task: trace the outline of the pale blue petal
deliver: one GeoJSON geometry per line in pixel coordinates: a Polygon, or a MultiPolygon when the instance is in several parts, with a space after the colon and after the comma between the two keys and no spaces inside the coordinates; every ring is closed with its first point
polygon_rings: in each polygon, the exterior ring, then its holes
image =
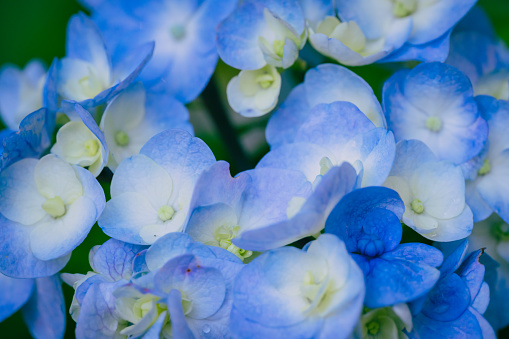
{"type": "Polygon", "coordinates": [[[440,62],[444,62],[448,56],[449,50],[451,31],[448,31],[441,36],[429,42],[415,45],[410,43],[406,43],[400,48],[379,61],[382,62],[394,62],[412,60],[416,60],[424,62],[432,62],[436,61],[440,62]]]}
{"type": "Polygon", "coordinates": [[[61,285],[61,281],[56,275],[45,278],[39,278],[35,279],[35,285],[34,292],[31,297],[22,309],[22,314],[26,324],[31,334],[35,338],[63,338],[66,326],[66,307],[61,285]]]}
{"type": "Polygon", "coordinates": [[[103,275],[109,276],[113,281],[117,281],[121,279],[128,280],[130,279],[133,272],[133,260],[137,257],[138,253],[147,248],[144,246],[140,246],[124,243],[114,239],[110,239],[98,248],[93,258],[93,263],[94,271],[103,275]]]}
{"type": "Polygon", "coordinates": [[[0,226],[3,230],[0,233],[0,272],[11,277],[22,278],[33,278],[49,276],[54,274],[61,270],[70,259],[70,254],[52,260],[44,261],[37,258],[32,254],[30,243],[30,234],[33,229],[6,219],[0,214],[0,226]]]}
{"type": "Polygon", "coordinates": [[[31,279],[22,279],[10,278],[0,273],[0,322],[11,316],[13,314],[27,302],[32,293],[35,280],[31,279]]]}

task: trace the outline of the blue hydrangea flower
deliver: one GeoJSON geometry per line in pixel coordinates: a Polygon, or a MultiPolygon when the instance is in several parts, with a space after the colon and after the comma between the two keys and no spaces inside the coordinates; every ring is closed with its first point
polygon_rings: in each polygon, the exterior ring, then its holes
{"type": "Polygon", "coordinates": [[[0,272],[6,275],[19,278],[32,278],[49,276],[60,270],[67,262],[73,249],[83,241],[104,208],[105,198],[103,190],[91,173],[80,167],[71,165],[54,155],[48,155],[40,159],[23,159],[4,169],[0,175],[0,222],[3,231],[0,237],[0,272]]]}
{"type": "Polygon", "coordinates": [[[347,101],[353,103],[377,127],[386,127],[385,118],[380,105],[370,86],[360,77],[351,71],[339,65],[327,64],[322,64],[306,72],[304,83],[295,87],[281,106],[270,118],[266,131],[266,138],[271,147],[276,147],[284,143],[292,142],[302,124],[312,116],[312,109],[319,104],[327,104],[339,101],[347,101]]]}
{"type": "Polygon", "coordinates": [[[43,90],[47,75],[46,70],[41,61],[37,60],[33,60],[27,64],[22,71],[17,66],[10,65],[4,66],[0,71],[0,116],[7,127],[14,131],[18,129],[21,122],[28,114],[37,110],[43,107],[43,90]]]}
{"type": "Polygon", "coordinates": [[[305,22],[305,16],[298,0],[285,1],[265,0],[260,1],[248,0],[238,5],[231,15],[220,24],[217,29],[217,47],[221,59],[230,66],[243,70],[257,70],[268,64],[278,67],[289,68],[298,57],[299,50],[303,47],[306,41],[305,22]]]}
{"type": "Polygon", "coordinates": [[[58,62],[58,92],[63,99],[79,102],[86,109],[93,108],[106,102],[126,88],[140,73],[152,56],[154,46],[153,42],[140,46],[128,53],[124,53],[122,59],[116,60],[113,64],[102,36],[97,26],[85,14],[81,13],[70,18],[67,33],[66,56],[58,62]]]}
{"type": "Polygon", "coordinates": [[[489,301],[489,285],[484,281],[485,267],[478,261],[482,254],[482,250],[474,251],[465,259],[468,242],[464,240],[446,259],[440,269],[440,278],[436,285],[426,297],[414,303],[413,308],[414,317],[413,321],[414,329],[409,335],[410,338],[435,337],[463,337],[496,338],[493,329],[482,315],[486,311],[489,301]]]}
{"type": "Polygon", "coordinates": [[[418,0],[399,0],[395,1],[385,0],[341,0],[335,2],[338,18],[329,14],[310,31],[310,40],[312,44],[318,51],[347,65],[363,65],[379,61],[385,62],[410,60],[433,61],[443,61],[447,57],[450,32],[453,27],[468,11],[475,4],[476,0],[460,1],[461,0],[429,2],[418,0]]]}
{"type": "Polygon", "coordinates": [[[20,309],[29,331],[34,338],[63,338],[65,330],[66,320],[65,303],[60,279],[56,276],[33,279],[22,279],[10,278],[0,273],[0,322],[2,321],[20,309]]]}
{"type": "Polygon", "coordinates": [[[418,243],[400,244],[402,236],[402,229],[400,221],[406,206],[395,191],[382,187],[368,187],[353,191],[345,196],[331,212],[325,225],[325,232],[334,234],[344,241],[347,249],[364,272],[366,287],[366,297],[364,303],[368,308],[378,308],[407,302],[426,294],[434,285],[439,277],[439,271],[435,268],[442,263],[443,257],[440,251],[430,246],[418,243]]]}
{"type": "Polygon", "coordinates": [[[184,102],[189,102],[195,99],[205,87],[213,73],[218,59],[215,37],[215,30],[217,25],[232,12],[237,1],[233,0],[207,0],[193,1],[171,0],[153,0],[144,2],[122,1],[105,1],[94,6],[93,17],[104,34],[107,45],[113,52],[113,60],[119,60],[128,52],[149,41],[156,41],[156,46],[153,58],[141,75],[141,79],[148,89],[166,92],[184,102]]]}
{"type": "Polygon", "coordinates": [[[509,51],[503,42],[494,37],[488,36],[480,32],[474,31],[463,31],[453,34],[451,41],[451,48],[450,53],[446,62],[464,72],[469,78],[472,83],[475,95],[489,95],[499,99],[509,100],[509,51]]]}
{"type": "Polygon", "coordinates": [[[292,247],[283,247],[263,254],[244,267],[236,278],[233,293],[233,306],[230,325],[233,333],[241,338],[278,337],[349,338],[360,317],[364,296],[364,284],[362,272],[348,253],[343,242],[333,235],[326,234],[313,241],[305,251],[292,247]]]}
{"type": "Polygon", "coordinates": [[[160,237],[168,233],[181,231],[187,221],[191,198],[195,184],[200,174],[215,162],[214,156],[206,144],[200,139],[192,137],[187,131],[172,129],[158,134],[149,140],[141,150],[139,154],[126,159],[121,162],[113,177],[111,187],[111,198],[98,221],[99,225],[105,233],[116,239],[135,244],[152,244],[160,237]]]}
{"type": "Polygon", "coordinates": [[[499,214],[506,222],[509,221],[509,197],[507,177],[509,173],[509,140],[505,126],[509,123],[509,102],[502,100],[497,100],[492,97],[484,96],[479,96],[477,99],[482,116],[488,122],[489,130],[488,140],[485,147],[481,153],[463,166],[466,179],[466,190],[467,202],[472,209],[475,221],[479,221],[485,219],[493,212],[499,214]]]}
{"type": "MultiPolygon", "coordinates": [[[[88,323],[87,318],[95,306],[105,301],[101,299],[113,288],[127,284],[133,275],[133,266],[134,260],[147,248],[144,246],[134,245],[121,242],[115,239],[111,239],[100,246],[96,246],[91,249],[89,256],[89,264],[93,270],[85,274],[72,274],[64,273],[61,275],[63,280],[75,289],[75,294],[70,309],[71,316],[77,323],[77,329],[76,333],[78,337],[87,331],[104,335],[115,333],[117,324],[114,319],[103,314],[103,323],[99,324],[88,323]],[[97,294],[97,291],[105,292],[106,294],[97,294]],[[88,297],[89,291],[94,291],[89,293],[94,297],[88,297]]],[[[110,310],[96,309],[96,313],[100,310],[103,312],[109,312],[110,310]]],[[[114,304],[110,304],[110,308],[114,309],[114,304]]]]}
{"type": "Polygon", "coordinates": [[[348,162],[353,165],[360,176],[362,186],[381,185],[389,174],[395,154],[395,144],[393,135],[384,128],[377,128],[354,104],[344,101],[337,101],[330,104],[320,104],[313,107],[308,117],[297,130],[292,142],[274,148],[262,158],[257,167],[280,168],[298,170],[305,174],[308,180],[312,183],[320,179],[331,167],[340,165],[344,162],[348,162]]]}
{"type": "MultiPolygon", "coordinates": [[[[312,192],[311,185],[302,174],[296,171],[264,168],[243,172],[232,178],[229,172],[227,163],[220,161],[213,165],[201,175],[195,187],[191,204],[189,221],[184,229],[193,239],[208,245],[221,247],[231,252],[242,259],[252,256],[252,250],[261,250],[286,245],[303,237],[317,233],[320,229],[316,230],[309,218],[301,218],[307,220],[299,222],[299,217],[291,219],[297,211],[292,211],[293,206],[297,203],[304,202],[310,197],[312,192]]],[[[345,193],[336,185],[331,185],[339,196],[345,193]]],[[[348,185],[344,185],[343,190],[347,189],[348,185]]]]}
{"type": "Polygon", "coordinates": [[[473,216],[471,210],[465,201],[465,180],[460,168],[447,161],[439,161],[425,144],[417,140],[408,140],[397,143],[395,161],[388,178],[383,185],[396,190],[406,206],[402,220],[405,224],[427,238],[437,241],[452,241],[465,238],[470,234],[473,226],[473,216]]]}
{"type": "Polygon", "coordinates": [[[87,279],[78,286],[75,297],[81,298],[77,329],[77,337],[82,338],[92,335],[112,337],[116,334],[159,338],[160,333],[166,337],[190,338],[207,336],[216,337],[229,337],[229,314],[231,309],[233,280],[243,265],[234,255],[222,249],[210,247],[195,242],[185,233],[172,233],[161,238],[148,249],[140,252],[142,247],[111,240],[101,246],[93,256],[94,269],[101,265],[98,274],[87,279]],[[120,273],[111,277],[111,271],[120,273]],[[99,253],[104,248],[108,250],[102,254],[99,253]],[[98,318],[103,321],[97,323],[98,318]]]}
{"type": "Polygon", "coordinates": [[[383,105],[389,127],[394,133],[396,141],[414,139],[421,140],[437,155],[440,160],[447,160],[459,165],[477,155],[481,150],[486,140],[488,131],[486,122],[480,115],[477,105],[473,97],[472,85],[469,80],[462,72],[451,66],[439,63],[427,63],[416,66],[413,70],[403,70],[396,73],[385,83],[383,93],[383,105]]]}
{"type": "Polygon", "coordinates": [[[114,171],[122,160],[139,153],[142,147],[150,138],[167,129],[183,129],[192,134],[194,130],[189,122],[189,113],[183,104],[167,94],[158,94],[147,92],[142,84],[138,82],[132,85],[112,100],[107,107],[102,117],[100,126],[111,154],[107,166],[114,171]]]}
{"type": "Polygon", "coordinates": [[[96,178],[108,162],[109,149],[104,135],[90,113],[77,103],[65,101],[62,104],[62,110],[66,112],[71,121],[67,123],[58,130],[56,137],[56,142],[51,149],[51,153],[55,154],[71,164],[86,167],[96,178]]]}

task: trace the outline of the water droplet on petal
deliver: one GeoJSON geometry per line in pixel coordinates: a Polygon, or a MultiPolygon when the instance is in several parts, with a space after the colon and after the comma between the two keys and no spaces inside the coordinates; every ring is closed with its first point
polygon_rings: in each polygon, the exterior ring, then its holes
{"type": "Polygon", "coordinates": [[[202,329],[203,333],[207,334],[210,333],[211,329],[209,325],[204,325],[202,329]]]}

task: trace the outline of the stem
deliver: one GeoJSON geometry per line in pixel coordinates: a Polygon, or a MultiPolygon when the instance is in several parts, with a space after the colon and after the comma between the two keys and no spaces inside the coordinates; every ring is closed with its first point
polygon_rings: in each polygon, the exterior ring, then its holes
{"type": "Polygon", "coordinates": [[[252,168],[251,164],[241,145],[236,131],[231,122],[220,98],[221,98],[220,94],[214,79],[211,79],[201,95],[202,99],[218,130],[223,143],[226,147],[238,172],[240,172],[252,168]]]}

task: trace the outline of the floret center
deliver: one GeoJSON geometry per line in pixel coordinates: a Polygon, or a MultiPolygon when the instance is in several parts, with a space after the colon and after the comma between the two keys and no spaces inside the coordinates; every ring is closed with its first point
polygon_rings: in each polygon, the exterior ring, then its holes
{"type": "Polygon", "coordinates": [[[478,171],[478,175],[484,175],[488,174],[491,170],[491,164],[489,160],[490,159],[485,159],[482,166],[478,171]]]}
{"type": "Polygon", "coordinates": [[[245,250],[240,248],[236,246],[232,243],[232,239],[236,237],[240,230],[240,226],[230,227],[222,226],[215,230],[214,237],[217,242],[218,242],[218,246],[229,251],[234,254],[242,260],[252,255],[252,251],[245,250]]]}
{"type": "Polygon", "coordinates": [[[442,121],[439,117],[435,116],[432,116],[428,118],[426,122],[426,127],[431,131],[435,132],[439,132],[442,128],[442,121]]]}
{"type": "Polygon", "coordinates": [[[411,203],[411,208],[416,214],[420,214],[423,213],[424,209],[424,206],[422,202],[418,199],[414,199],[411,203]]]}
{"type": "Polygon", "coordinates": [[[158,216],[160,220],[165,221],[171,220],[175,214],[175,211],[173,207],[168,205],[164,205],[160,207],[158,211],[158,216]]]}
{"type": "Polygon", "coordinates": [[[262,89],[266,89],[270,87],[272,85],[274,81],[274,76],[271,74],[265,73],[261,75],[260,75],[255,78],[255,80],[262,89]]]}
{"type": "Polygon", "coordinates": [[[186,33],[185,27],[183,25],[179,24],[171,27],[170,31],[175,40],[180,41],[178,40],[182,40],[185,37],[186,33]]]}
{"type": "Polygon", "coordinates": [[[115,135],[115,140],[116,144],[123,147],[123,146],[127,146],[129,143],[129,137],[127,133],[123,131],[117,131],[115,135]]]}
{"type": "Polygon", "coordinates": [[[94,156],[98,153],[99,149],[99,143],[97,139],[88,139],[84,144],[85,152],[87,156],[94,156]]]}
{"type": "Polygon", "coordinates": [[[404,17],[408,16],[412,14],[417,10],[418,4],[418,0],[396,0],[394,1],[393,14],[397,17],[404,17]]]}
{"type": "Polygon", "coordinates": [[[370,335],[374,335],[378,334],[379,330],[380,330],[380,326],[379,322],[375,321],[372,321],[367,324],[367,330],[370,335]]]}
{"type": "Polygon", "coordinates": [[[66,212],[65,204],[59,196],[56,196],[52,198],[46,199],[42,205],[43,210],[54,218],[58,218],[63,216],[66,212]]]}

